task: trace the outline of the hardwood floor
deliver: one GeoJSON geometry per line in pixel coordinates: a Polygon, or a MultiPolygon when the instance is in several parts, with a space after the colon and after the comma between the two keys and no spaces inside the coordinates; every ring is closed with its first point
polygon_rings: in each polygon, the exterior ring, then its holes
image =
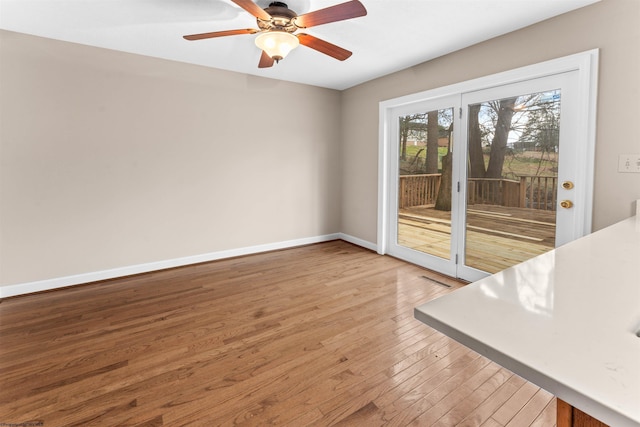
{"type": "Polygon", "coordinates": [[[454,280],[389,257],[385,257],[341,241],[333,242],[214,262],[3,300],[0,304],[0,424],[36,423],[45,426],[234,426],[282,425],[287,426],[554,426],[556,399],[546,392],[413,319],[413,307],[462,286],[454,280]]]}

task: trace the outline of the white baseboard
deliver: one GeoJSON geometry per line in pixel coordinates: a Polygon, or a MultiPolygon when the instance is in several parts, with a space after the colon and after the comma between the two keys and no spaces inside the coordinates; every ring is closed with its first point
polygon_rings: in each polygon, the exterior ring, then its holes
{"type": "Polygon", "coordinates": [[[106,270],[56,278],[18,284],[0,287],[0,298],[4,298],[42,291],[52,290],[58,288],[88,283],[165,269],[251,254],[276,250],[340,239],[362,246],[370,245],[368,242],[339,233],[325,235],[266,244],[222,251],[167,260],[129,266],[106,270]]]}
{"type": "Polygon", "coordinates": [[[339,239],[346,241],[373,251],[377,253],[377,244],[343,233],[339,233],[339,239]]]}

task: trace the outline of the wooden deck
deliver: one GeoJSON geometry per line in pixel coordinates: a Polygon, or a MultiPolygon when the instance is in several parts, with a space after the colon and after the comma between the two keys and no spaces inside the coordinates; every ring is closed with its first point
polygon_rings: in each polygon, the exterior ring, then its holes
{"type": "MultiPolygon", "coordinates": [[[[488,272],[494,273],[555,248],[555,212],[532,209],[477,204],[469,207],[468,212],[466,265],[488,272]]],[[[450,212],[435,211],[432,206],[418,206],[402,209],[399,214],[399,233],[398,239],[400,245],[444,258],[450,258],[450,241],[451,227],[450,212]]]]}

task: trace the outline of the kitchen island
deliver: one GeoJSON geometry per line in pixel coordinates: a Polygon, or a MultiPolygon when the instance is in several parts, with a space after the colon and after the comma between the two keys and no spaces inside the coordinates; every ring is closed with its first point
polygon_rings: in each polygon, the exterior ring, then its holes
{"type": "Polygon", "coordinates": [[[640,218],[635,216],[546,253],[415,308],[416,318],[550,392],[558,397],[558,426],[569,425],[573,408],[613,427],[640,427],[640,218]]]}

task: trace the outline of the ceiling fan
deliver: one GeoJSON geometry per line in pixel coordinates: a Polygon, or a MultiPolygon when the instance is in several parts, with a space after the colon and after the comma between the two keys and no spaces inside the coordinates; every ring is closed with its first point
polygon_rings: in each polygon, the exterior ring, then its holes
{"type": "Polygon", "coordinates": [[[258,28],[229,30],[182,36],[187,40],[197,40],[235,35],[260,33],[255,40],[256,45],[263,51],[257,67],[262,68],[267,68],[280,61],[292,50],[300,44],[342,61],[350,57],[352,52],[308,34],[302,33],[294,34],[297,30],[338,21],[359,17],[368,13],[360,1],[353,0],[307,13],[299,16],[284,3],[277,1],[270,3],[268,7],[263,9],[251,0],[230,0],[256,17],[258,28]]]}

